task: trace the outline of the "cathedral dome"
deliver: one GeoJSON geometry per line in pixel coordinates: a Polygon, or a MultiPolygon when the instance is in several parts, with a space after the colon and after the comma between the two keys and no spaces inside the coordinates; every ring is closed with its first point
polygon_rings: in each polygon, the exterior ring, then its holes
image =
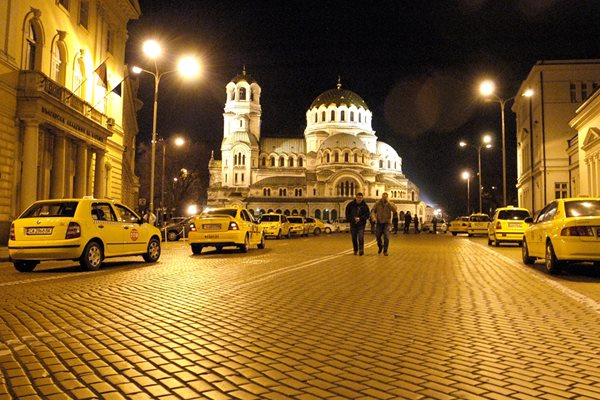
{"type": "Polygon", "coordinates": [[[248,83],[249,84],[257,83],[257,82],[251,75],[247,74],[246,75],[246,70],[244,65],[242,73],[237,75],[233,78],[230,81],[236,84],[242,81],[244,81],[248,83]]]}
{"type": "Polygon", "coordinates": [[[364,100],[359,95],[352,91],[341,88],[341,84],[338,83],[337,88],[326,91],[319,95],[312,103],[309,109],[317,108],[322,105],[327,106],[334,104],[337,106],[345,105],[349,107],[353,105],[358,108],[362,108],[365,110],[369,110],[364,100]]]}
{"type": "Polygon", "coordinates": [[[356,148],[360,150],[368,150],[362,140],[355,136],[350,134],[343,133],[339,133],[331,136],[324,141],[319,148],[320,150],[337,148],[342,149],[348,148],[352,149],[356,148]]]}

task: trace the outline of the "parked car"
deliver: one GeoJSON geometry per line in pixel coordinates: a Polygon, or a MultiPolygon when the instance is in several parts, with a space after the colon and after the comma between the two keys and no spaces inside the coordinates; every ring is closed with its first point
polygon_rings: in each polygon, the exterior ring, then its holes
{"type": "Polygon", "coordinates": [[[350,225],[348,220],[347,222],[347,219],[342,217],[333,222],[334,225],[336,229],[336,232],[350,232],[350,225]]]}
{"type": "Polygon", "coordinates": [[[467,231],[469,237],[476,235],[488,235],[488,230],[490,219],[487,214],[479,213],[474,213],[469,216],[469,222],[468,226],[467,231]]]}
{"type": "Polygon", "coordinates": [[[199,215],[195,216],[190,226],[189,240],[191,248],[193,254],[201,254],[203,247],[215,247],[217,251],[221,251],[225,247],[235,246],[243,253],[247,252],[251,246],[256,246],[260,249],[265,249],[265,238],[263,229],[260,225],[245,208],[238,206],[233,205],[215,208],[207,208],[199,215]]]}
{"type": "Polygon", "coordinates": [[[468,234],[469,218],[468,216],[461,216],[451,221],[448,230],[453,236],[455,236],[460,233],[463,233],[468,234]]]}
{"type": "Polygon", "coordinates": [[[189,234],[190,229],[190,225],[194,217],[174,217],[170,219],[168,224],[161,229],[162,239],[170,241],[177,241],[183,238],[187,238],[189,234]]]}
{"type": "Polygon", "coordinates": [[[260,218],[260,224],[263,228],[264,233],[266,237],[275,237],[280,240],[284,236],[290,239],[291,233],[291,226],[286,216],[282,214],[278,213],[265,213],[260,218]]]}
{"type": "MultiPolygon", "coordinates": [[[[437,218],[436,227],[436,232],[439,233],[445,233],[448,231],[448,227],[446,222],[445,220],[441,218],[437,218]]],[[[434,221],[431,220],[424,222],[421,228],[422,232],[429,232],[433,231],[433,222],[434,221]]]]}
{"type": "Polygon", "coordinates": [[[120,256],[142,255],[146,262],[156,262],[161,255],[160,232],[156,227],[144,222],[140,216],[126,206],[108,199],[86,198],[44,200],[35,202],[30,206],[11,224],[8,248],[10,257],[16,269],[21,272],[31,272],[41,261],[52,260],[77,260],[85,270],[98,270],[105,258],[120,256]]]}
{"type": "Polygon", "coordinates": [[[531,224],[525,231],[522,249],[522,259],[525,264],[532,264],[538,258],[544,259],[546,269],[549,274],[557,274],[567,262],[593,262],[595,266],[600,266],[600,198],[590,198],[578,197],[573,198],[556,199],[544,207],[535,218],[528,218],[524,221],[531,224]]]}
{"type": "Polygon", "coordinates": [[[305,218],[301,216],[290,216],[286,218],[290,224],[290,231],[292,235],[308,236],[309,232],[309,225],[305,223],[305,218]]]}
{"type": "Polygon", "coordinates": [[[488,245],[492,245],[492,242],[497,247],[502,243],[517,243],[521,247],[525,229],[530,225],[524,221],[525,219],[531,216],[529,210],[525,208],[520,208],[512,206],[497,208],[488,227],[488,245]]]}

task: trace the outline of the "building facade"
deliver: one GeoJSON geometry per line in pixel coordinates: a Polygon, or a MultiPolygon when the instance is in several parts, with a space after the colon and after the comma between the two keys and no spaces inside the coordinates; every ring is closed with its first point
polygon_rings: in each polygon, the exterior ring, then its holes
{"type": "Polygon", "coordinates": [[[137,0],[4,0],[0,6],[0,154],[0,242],[6,242],[10,221],[35,200],[84,196],[109,197],[134,205],[139,184],[133,172],[135,137],[137,133],[135,92],[126,76],[125,51],[128,20],[139,18],[140,8],[137,0]]]}
{"type": "Polygon", "coordinates": [[[590,148],[590,143],[595,143],[594,131],[589,123],[595,123],[590,115],[595,109],[592,104],[577,114],[582,118],[573,120],[580,107],[596,90],[600,84],[600,60],[563,60],[559,61],[540,61],[535,64],[521,85],[512,108],[516,115],[517,153],[517,185],[519,206],[527,208],[534,212],[538,211],[546,204],[556,198],[575,196],[581,194],[591,194],[589,183],[590,175],[580,176],[582,169],[582,159],[589,163],[584,147],[590,148]],[[528,98],[523,95],[530,88],[534,94],[528,98]],[[583,134],[577,131],[581,129],[586,130],[583,134]]]}
{"type": "Polygon", "coordinates": [[[314,100],[306,113],[306,127],[303,138],[261,137],[261,88],[255,80],[244,71],[227,83],[224,113],[224,130],[220,160],[215,159],[213,154],[209,163],[210,181],[208,192],[208,206],[234,203],[243,204],[256,214],[273,211],[291,215],[306,215],[333,221],[344,216],[346,204],[360,191],[371,206],[385,191],[401,211],[410,211],[424,219],[426,204],[419,199],[419,188],[402,173],[402,159],[392,147],[378,139],[371,125],[372,114],[363,99],[354,92],[342,88],[339,82],[336,88],[324,92],[314,100]]]}

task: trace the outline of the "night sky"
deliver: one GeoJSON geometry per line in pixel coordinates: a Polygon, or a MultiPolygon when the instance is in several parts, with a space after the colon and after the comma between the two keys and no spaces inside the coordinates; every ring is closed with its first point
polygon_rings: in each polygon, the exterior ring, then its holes
{"type": "MultiPolygon", "coordinates": [[[[307,108],[320,93],[335,87],[339,75],[343,88],[359,93],[373,113],[373,127],[379,139],[393,146],[403,159],[403,173],[421,188],[421,196],[427,203],[444,209],[454,216],[466,212],[466,186],[459,173],[466,169],[477,171],[477,152],[473,149],[460,149],[457,144],[462,138],[476,143],[483,132],[493,132],[495,148],[482,151],[483,186],[498,186],[498,196],[502,198],[501,116],[499,103],[485,103],[478,94],[478,84],[484,78],[495,79],[499,97],[513,97],[536,60],[600,58],[600,26],[600,2],[595,0],[550,0],[376,1],[370,2],[328,1],[242,1],[140,0],[142,18],[129,24],[128,64],[152,68],[141,51],[141,44],[147,37],[161,41],[165,54],[159,65],[162,71],[172,69],[179,55],[194,54],[202,60],[202,77],[196,81],[184,83],[174,73],[160,82],[158,133],[166,137],[184,131],[192,140],[204,142],[220,156],[226,84],[246,66],[246,70],[262,87],[262,136],[303,137],[307,108]]],[[[509,111],[507,106],[507,176],[508,196],[516,204],[516,149],[514,115],[509,111]]],[[[152,77],[141,77],[139,98],[146,104],[138,114],[140,128],[139,140],[149,142],[152,128],[152,77]]],[[[477,203],[476,182],[472,181],[472,201],[477,203]]],[[[208,162],[208,152],[198,155],[208,162]]]]}

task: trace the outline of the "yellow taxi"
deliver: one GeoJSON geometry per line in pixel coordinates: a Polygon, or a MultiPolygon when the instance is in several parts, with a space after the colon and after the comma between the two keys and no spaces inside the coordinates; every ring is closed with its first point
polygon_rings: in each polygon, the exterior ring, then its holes
{"type": "Polygon", "coordinates": [[[488,245],[492,245],[492,242],[497,248],[502,243],[518,243],[520,247],[522,244],[524,231],[530,225],[524,221],[527,217],[532,217],[528,209],[511,206],[497,208],[488,227],[488,245]]]}
{"type": "Polygon", "coordinates": [[[490,218],[487,214],[479,213],[474,213],[469,216],[469,221],[467,231],[469,237],[476,235],[487,235],[490,222],[490,218]]]}
{"type": "Polygon", "coordinates": [[[247,252],[251,246],[256,246],[260,249],[265,249],[265,237],[262,226],[258,223],[246,209],[240,206],[231,205],[222,207],[206,208],[201,214],[194,217],[193,222],[190,223],[190,231],[188,237],[193,254],[200,254],[204,247],[215,247],[217,251],[221,251],[225,247],[231,246],[238,247],[241,252],[247,252]]]}
{"type": "Polygon", "coordinates": [[[305,218],[301,216],[288,216],[288,220],[290,224],[290,230],[292,235],[308,236],[310,227],[305,221],[305,218]]]}
{"type": "Polygon", "coordinates": [[[332,229],[326,225],[323,221],[317,218],[311,217],[305,217],[305,222],[308,226],[308,233],[310,234],[311,233],[317,236],[321,234],[323,232],[327,233],[331,233],[332,229]]]}
{"type": "Polygon", "coordinates": [[[290,239],[290,225],[285,215],[278,213],[265,213],[260,218],[260,225],[263,229],[265,237],[275,237],[280,240],[284,236],[290,239]]]}
{"type": "Polygon", "coordinates": [[[532,223],[525,231],[522,253],[522,259],[525,264],[532,264],[538,258],[544,259],[547,272],[553,274],[560,272],[563,266],[569,262],[593,262],[595,266],[600,266],[600,198],[575,197],[571,198],[556,199],[544,207],[534,219],[529,218],[525,221],[532,223]]]}
{"type": "Polygon", "coordinates": [[[448,230],[453,236],[455,236],[460,233],[468,233],[469,220],[469,216],[461,216],[451,221],[448,230]]]}
{"type": "Polygon", "coordinates": [[[58,199],[38,201],[32,204],[11,224],[8,248],[10,258],[17,270],[23,272],[31,272],[41,261],[52,260],[77,260],[85,270],[98,270],[104,259],[110,257],[134,255],[142,255],[146,262],[156,262],[161,255],[160,231],[155,227],[143,221],[136,213],[126,206],[109,199],[97,199],[86,197],[81,199],[58,199]]]}

